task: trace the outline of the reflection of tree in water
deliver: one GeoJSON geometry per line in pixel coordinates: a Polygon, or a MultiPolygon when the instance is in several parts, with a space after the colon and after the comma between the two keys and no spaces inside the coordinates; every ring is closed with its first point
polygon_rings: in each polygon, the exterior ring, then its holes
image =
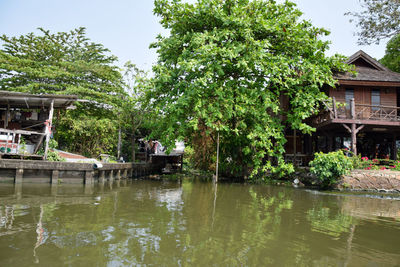
{"type": "Polygon", "coordinates": [[[311,223],[312,230],[318,232],[329,235],[333,237],[337,238],[343,233],[347,233],[351,230],[352,225],[356,223],[355,219],[352,216],[346,215],[338,211],[336,214],[328,207],[325,207],[321,206],[313,208],[308,211],[307,218],[311,223]]]}
{"type": "MultiPolygon", "coordinates": [[[[265,254],[265,248],[276,240],[279,234],[281,219],[281,212],[292,208],[293,203],[283,191],[281,194],[270,196],[265,196],[250,188],[247,194],[239,193],[228,194],[229,191],[240,191],[244,189],[239,186],[235,188],[220,185],[218,188],[218,200],[216,206],[214,225],[212,229],[206,224],[202,224],[198,229],[191,229],[191,221],[188,221],[188,230],[184,233],[186,242],[183,251],[183,256],[182,261],[189,265],[193,264],[208,266],[217,263],[224,265],[234,266],[243,265],[257,265],[262,262],[265,264],[273,262],[271,255],[265,254]],[[230,199],[236,195],[238,199],[230,199]],[[202,234],[198,235],[199,230],[202,234]]],[[[213,205],[212,197],[209,202],[209,206],[213,205]]],[[[190,218],[196,218],[196,216],[187,216],[190,218]]],[[[194,222],[197,227],[200,226],[194,222]]],[[[196,197],[196,193],[192,196],[196,197]]]]}

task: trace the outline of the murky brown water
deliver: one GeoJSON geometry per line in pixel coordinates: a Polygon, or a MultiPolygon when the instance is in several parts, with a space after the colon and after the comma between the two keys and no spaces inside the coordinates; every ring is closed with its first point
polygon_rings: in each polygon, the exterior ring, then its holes
{"type": "Polygon", "coordinates": [[[220,184],[216,187],[209,183],[184,181],[180,184],[175,182],[133,181],[118,184],[92,187],[60,185],[52,188],[48,185],[25,185],[19,186],[0,184],[0,266],[146,266],[332,266],[400,266],[400,200],[371,198],[362,196],[323,194],[317,192],[279,187],[236,184],[220,184]]]}

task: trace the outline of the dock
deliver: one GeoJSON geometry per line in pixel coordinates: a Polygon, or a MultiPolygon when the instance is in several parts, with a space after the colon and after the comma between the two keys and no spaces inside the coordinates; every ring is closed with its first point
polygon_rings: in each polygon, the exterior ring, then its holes
{"type": "Polygon", "coordinates": [[[61,162],[54,162],[38,160],[3,159],[1,159],[0,162],[0,182],[5,182],[18,184],[23,183],[44,183],[57,184],[61,183],[76,184],[89,184],[109,182],[123,179],[144,177],[153,174],[161,173],[163,166],[159,164],[149,162],[137,163],[83,163],[61,162]]]}

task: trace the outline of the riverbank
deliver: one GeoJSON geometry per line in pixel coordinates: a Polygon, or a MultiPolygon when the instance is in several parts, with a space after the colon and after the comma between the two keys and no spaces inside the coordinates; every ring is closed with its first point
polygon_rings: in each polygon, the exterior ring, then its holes
{"type": "MultiPolygon", "coordinates": [[[[377,192],[400,193],[400,171],[393,171],[388,169],[384,170],[373,170],[355,169],[340,178],[337,184],[330,189],[342,191],[356,191],[377,192]]],[[[240,179],[230,180],[220,176],[220,182],[233,182],[257,184],[261,184],[285,186],[303,187],[316,190],[323,189],[321,183],[316,176],[310,173],[309,168],[301,168],[289,176],[282,178],[271,176],[266,179],[259,178],[254,180],[244,179],[240,179]]],[[[195,176],[207,181],[212,181],[212,174],[204,172],[196,171],[192,170],[182,174],[177,174],[170,176],[166,176],[163,178],[170,180],[176,180],[185,175],[195,176]]],[[[162,176],[157,175],[155,179],[163,179],[162,176]]]]}
{"type": "Polygon", "coordinates": [[[388,192],[395,192],[400,193],[400,171],[382,170],[365,170],[357,169],[352,171],[348,174],[343,176],[338,184],[336,188],[340,190],[363,191],[388,192]]]}
{"type": "Polygon", "coordinates": [[[104,163],[100,164],[86,163],[56,162],[28,160],[2,159],[0,162],[0,182],[21,183],[49,183],[53,184],[68,183],[93,184],[97,182],[102,183],[106,181],[110,181],[131,178],[143,177],[155,173],[161,173],[162,166],[158,164],[146,163],[104,163]]]}

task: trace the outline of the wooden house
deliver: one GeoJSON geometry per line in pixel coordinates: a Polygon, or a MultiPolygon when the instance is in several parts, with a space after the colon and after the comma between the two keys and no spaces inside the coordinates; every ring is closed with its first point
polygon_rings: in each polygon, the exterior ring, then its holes
{"type": "Polygon", "coordinates": [[[347,63],[355,66],[356,74],[350,72],[344,73],[338,73],[334,76],[338,81],[336,88],[329,88],[323,89],[333,101],[326,103],[326,109],[310,119],[309,123],[316,128],[316,132],[311,136],[300,136],[293,134],[288,139],[288,146],[292,147],[286,159],[295,160],[298,165],[305,164],[316,151],[328,152],[343,148],[349,149],[356,154],[370,158],[384,158],[397,159],[397,141],[400,137],[400,73],[391,71],[367,54],[360,50],[349,58],[347,63]]]}

